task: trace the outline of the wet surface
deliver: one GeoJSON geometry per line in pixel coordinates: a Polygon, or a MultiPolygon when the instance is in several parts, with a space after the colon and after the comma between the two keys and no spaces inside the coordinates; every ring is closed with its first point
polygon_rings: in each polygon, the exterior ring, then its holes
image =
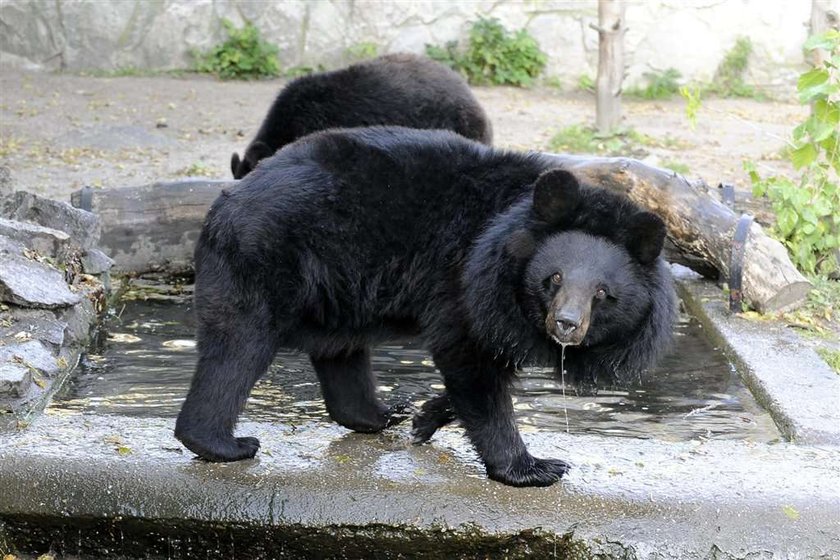
{"type": "MultiPolygon", "coordinates": [[[[574,387],[563,387],[550,370],[533,369],[523,372],[513,395],[521,431],[567,431],[574,434],[591,434],[679,441],[709,438],[769,442],[780,438],[768,414],[757,405],[725,357],[710,344],[697,320],[683,315],[677,329],[677,340],[674,350],[640,385],[623,388],[602,387],[596,396],[576,395],[574,387]]],[[[109,326],[109,338],[98,354],[91,353],[51,406],[52,410],[129,416],[170,418],[177,415],[195,365],[194,323],[189,306],[129,301],[109,326]]],[[[241,420],[295,424],[329,422],[314,372],[305,354],[280,352],[267,375],[255,387],[241,420]]],[[[386,402],[407,399],[417,405],[443,390],[442,381],[427,353],[413,341],[400,341],[375,347],[372,357],[373,366],[378,375],[381,396],[386,402]]]]}

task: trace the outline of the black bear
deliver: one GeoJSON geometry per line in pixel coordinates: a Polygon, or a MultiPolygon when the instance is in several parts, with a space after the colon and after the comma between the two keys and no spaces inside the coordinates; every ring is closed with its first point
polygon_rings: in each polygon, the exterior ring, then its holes
{"type": "Polygon", "coordinates": [[[452,130],[466,137],[489,145],[493,141],[490,121],[463,78],[448,67],[424,57],[408,54],[394,54],[384,56],[339,70],[300,77],[283,88],[273,103],[260,129],[240,160],[238,153],[232,154],[231,167],[235,180],[244,177],[263,159],[272,155],[283,146],[305,135],[330,128],[345,128],[378,125],[395,125],[424,129],[441,129],[452,130]]]}
{"type": "Polygon", "coordinates": [[[393,423],[395,410],[379,402],[369,356],[370,345],[392,335],[420,335],[443,376],[447,394],[429,402],[421,428],[432,429],[452,410],[463,425],[492,479],[516,486],[541,486],[555,483],[569,468],[564,461],[531,457],[517,431],[509,389],[518,367],[532,363],[558,364],[564,346],[568,370],[636,372],[650,365],[670,340],[675,312],[675,295],[669,269],[659,256],[665,236],[664,222],[619,195],[581,183],[546,156],[496,150],[448,131],[374,127],[314,133],[283,149],[213,202],[196,247],[195,307],[198,323],[198,365],[174,433],[194,453],[210,461],[233,461],[254,456],[260,444],[254,437],[233,437],[236,420],[256,380],[265,373],[279,346],[295,348],[310,354],[331,419],[352,430],[375,433],[393,423]]]}

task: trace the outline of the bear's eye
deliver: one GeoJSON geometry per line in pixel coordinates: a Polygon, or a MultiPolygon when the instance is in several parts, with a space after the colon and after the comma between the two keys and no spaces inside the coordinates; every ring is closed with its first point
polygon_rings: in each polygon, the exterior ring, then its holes
{"type": "Polygon", "coordinates": [[[563,278],[562,274],[559,272],[555,272],[555,273],[551,275],[550,279],[553,284],[558,285],[562,284],[563,278]]]}
{"type": "Polygon", "coordinates": [[[603,300],[606,299],[607,295],[608,295],[606,289],[602,288],[598,288],[595,293],[595,298],[599,300],[603,300]]]}

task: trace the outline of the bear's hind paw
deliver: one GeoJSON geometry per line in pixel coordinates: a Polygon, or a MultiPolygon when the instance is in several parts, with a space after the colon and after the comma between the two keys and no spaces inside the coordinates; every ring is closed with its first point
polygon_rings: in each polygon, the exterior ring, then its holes
{"type": "Polygon", "coordinates": [[[499,482],[516,487],[540,487],[549,486],[559,481],[570,469],[570,465],[564,461],[555,459],[541,459],[529,457],[524,460],[502,472],[494,472],[488,468],[488,477],[499,482]]]}

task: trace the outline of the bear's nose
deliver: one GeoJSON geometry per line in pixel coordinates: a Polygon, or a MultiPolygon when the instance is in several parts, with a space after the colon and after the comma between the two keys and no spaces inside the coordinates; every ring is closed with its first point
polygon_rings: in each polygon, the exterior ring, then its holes
{"type": "Polygon", "coordinates": [[[558,328],[561,333],[568,335],[580,327],[580,317],[569,313],[561,313],[559,312],[555,314],[555,321],[558,328]]]}

